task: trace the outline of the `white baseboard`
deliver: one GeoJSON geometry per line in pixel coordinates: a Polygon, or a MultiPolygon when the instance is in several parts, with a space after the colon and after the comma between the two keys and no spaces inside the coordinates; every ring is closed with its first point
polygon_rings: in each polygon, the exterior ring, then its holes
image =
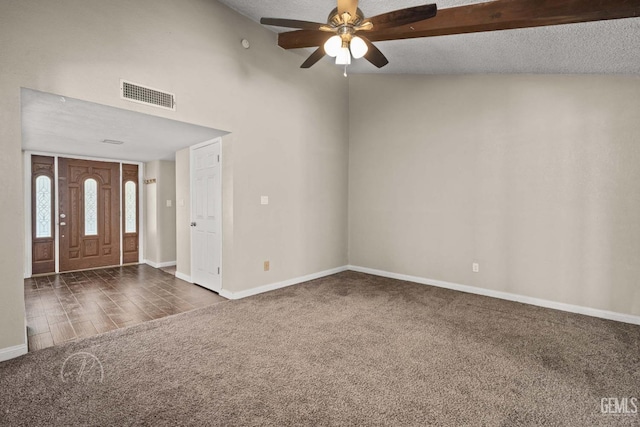
{"type": "Polygon", "coordinates": [[[348,270],[348,266],[343,266],[315,273],[313,273],[308,275],[290,279],[283,281],[266,285],[238,292],[233,292],[223,289],[219,292],[220,295],[228,299],[239,299],[278,289],[290,286],[341,272],[348,270]]]}
{"type": "Polygon", "coordinates": [[[155,268],[159,268],[175,266],[177,263],[176,261],[172,261],[159,263],[156,263],[152,261],[148,260],[144,260],[143,262],[155,268]]]}
{"type": "Polygon", "coordinates": [[[354,271],[390,278],[418,283],[474,294],[506,300],[563,311],[632,324],[640,325],[640,316],[631,315],[587,307],[569,304],[547,300],[499,291],[431,279],[424,278],[363,267],[349,265],[348,269],[354,271]]]}
{"type": "Polygon", "coordinates": [[[177,278],[187,282],[189,283],[193,283],[193,281],[191,277],[177,271],[175,273],[175,277],[177,277],[177,278]]]}
{"type": "Polygon", "coordinates": [[[230,300],[235,299],[239,299],[238,297],[234,297],[234,293],[231,292],[224,289],[221,289],[219,293],[218,294],[223,297],[230,300]]]}
{"type": "Polygon", "coordinates": [[[27,343],[19,345],[5,348],[0,350],[0,362],[1,362],[15,358],[28,353],[28,348],[27,343]]]}

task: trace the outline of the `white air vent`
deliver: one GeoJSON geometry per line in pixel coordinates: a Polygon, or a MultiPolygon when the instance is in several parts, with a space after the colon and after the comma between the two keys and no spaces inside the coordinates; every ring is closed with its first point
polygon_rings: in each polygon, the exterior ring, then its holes
{"type": "Polygon", "coordinates": [[[172,110],[175,111],[175,98],[174,94],[158,90],[123,80],[121,80],[120,90],[121,98],[135,102],[154,106],[172,110]]]}

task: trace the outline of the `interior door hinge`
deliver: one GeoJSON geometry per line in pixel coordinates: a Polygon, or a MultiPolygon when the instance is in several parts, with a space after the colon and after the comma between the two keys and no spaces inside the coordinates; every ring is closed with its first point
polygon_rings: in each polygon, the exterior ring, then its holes
{"type": "Polygon", "coordinates": [[[220,274],[220,267],[218,267],[217,270],[218,274],[220,274]]]}
{"type": "Polygon", "coordinates": [[[217,155],[217,160],[219,164],[220,161],[220,155],[217,155]]]}

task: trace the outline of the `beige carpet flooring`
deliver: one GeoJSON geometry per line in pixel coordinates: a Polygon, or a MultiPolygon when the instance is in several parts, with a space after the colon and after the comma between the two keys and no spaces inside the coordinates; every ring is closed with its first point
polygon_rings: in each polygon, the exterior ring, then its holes
{"type": "Polygon", "coordinates": [[[520,425],[584,426],[597,425],[640,425],[639,415],[602,415],[601,398],[640,397],[640,327],[352,272],[347,272],[238,301],[231,301],[36,352],[0,364],[0,426],[9,425],[272,425],[276,426],[361,425],[515,426],[520,425]]]}

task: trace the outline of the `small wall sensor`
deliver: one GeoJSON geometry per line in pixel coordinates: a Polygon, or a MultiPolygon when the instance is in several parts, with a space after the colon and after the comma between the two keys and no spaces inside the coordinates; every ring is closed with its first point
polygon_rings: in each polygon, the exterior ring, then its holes
{"type": "Polygon", "coordinates": [[[245,49],[249,49],[250,48],[250,44],[248,40],[246,39],[242,39],[242,42],[241,40],[242,45],[245,49]]]}

